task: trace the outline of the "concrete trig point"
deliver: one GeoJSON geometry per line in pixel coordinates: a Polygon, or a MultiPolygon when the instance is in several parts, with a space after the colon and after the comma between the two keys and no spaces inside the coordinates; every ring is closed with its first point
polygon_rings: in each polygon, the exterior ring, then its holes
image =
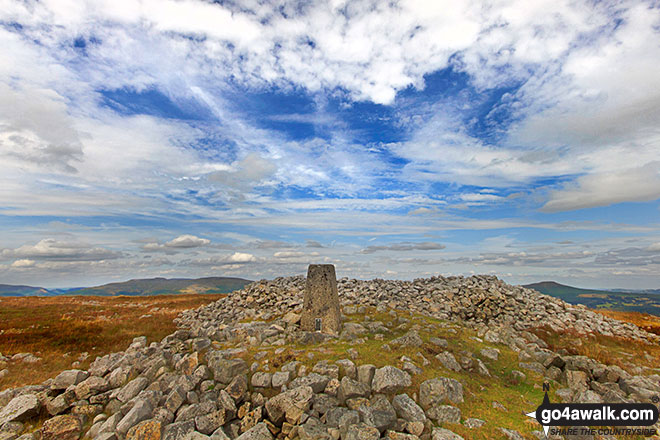
{"type": "Polygon", "coordinates": [[[316,331],[327,334],[336,335],[340,334],[341,324],[341,317],[336,278],[334,265],[328,264],[311,264],[308,268],[307,278],[301,322],[301,326],[302,330],[311,332],[316,331]]]}

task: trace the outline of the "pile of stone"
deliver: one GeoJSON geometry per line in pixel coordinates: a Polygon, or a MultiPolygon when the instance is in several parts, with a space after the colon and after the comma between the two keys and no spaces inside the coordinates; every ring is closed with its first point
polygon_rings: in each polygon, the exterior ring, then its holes
{"type": "MultiPolygon", "coordinates": [[[[635,327],[599,317],[591,312],[523,288],[506,285],[494,277],[437,277],[409,282],[340,280],[337,288],[345,316],[338,335],[328,335],[303,326],[305,277],[292,277],[254,283],[210,305],[182,313],[177,321],[181,329],[159,341],[147,345],[146,337],[136,338],[126,351],[97,358],[87,370],[68,370],[38,385],[0,391],[0,440],[98,439],[103,440],[205,440],[325,439],[330,440],[462,440],[458,434],[437,426],[445,422],[458,423],[475,430],[489,421],[463,418],[458,405],[464,400],[462,383],[440,375],[413,388],[413,379],[429,362],[420,352],[412,359],[402,356],[400,366],[360,364],[357,350],[349,349],[348,358],[333,362],[321,359],[310,371],[295,359],[276,368],[264,359],[270,354],[290,353],[294,358],[307,355],[284,347],[293,342],[316,343],[333,337],[353,342],[356,347],[370,338],[380,340],[397,330],[402,335],[382,345],[383,350],[420,347],[424,344],[417,330],[454,332],[466,322],[475,329],[479,342],[487,345],[478,353],[455,350],[450,341],[436,337],[428,339],[437,360],[449,371],[491,376],[486,363],[497,360],[504,345],[518,353],[518,369],[511,373],[511,382],[522,381],[531,370],[554,382],[559,396],[567,401],[600,402],[647,401],[660,393],[660,377],[637,367],[626,370],[582,356],[571,356],[566,350],[551,351],[542,339],[526,329],[542,322],[559,329],[572,325],[584,332],[601,331],[644,340],[654,338],[635,327]],[[461,322],[413,325],[394,308],[461,322]],[[247,346],[260,347],[251,366],[243,359],[247,346]],[[372,306],[390,319],[383,323],[364,313],[372,306]],[[45,420],[39,431],[24,433],[39,420],[45,420]],[[555,313],[541,321],[541,313],[555,313]]],[[[501,427],[503,438],[522,439],[519,433],[501,427]]],[[[507,410],[501,402],[491,402],[495,407],[507,410]]]]}
{"type": "Polygon", "coordinates": [[[237,356],[244,349],[215,350],[210,339],[191,337],[188,331],[180,330],[161,341],[147,346],[145,338],[137,338],[127,351],[95,359],[88,371],[68,370],[40,385],[0,392],[0,439],[79,439],[88,426],[86,434],[89,438],[107,440],[119,439],[214,440],[318,439],[349,440],[386,438],[403,440],[456,438],[434,425],[440,420],[460,420],[460,410],[452,405],[463,402],[462,385],[456,380],[439,377],[422,383],[414,399],[400,391],[411,386],[411,374],[392,366],[357,365],[347,358],[332,364],[321,360],[310,372],[297,360],[285,364],[276,372],[257,371],[237,356]],[[25,425],[41,415],[49,416],[36,436],[32,433],[18,436],[25,425]]]}
{"type": "MultiPolygon", "coordinates": [[[[544,326],[558,332],[568,329],[584,334],[593,333],[658,343],[660,337],[640,329],[635,325],[608,318],[591,311],[580,305],[571,305],[559,299],[541,294],[533,290],[507,284],[493,276],[480,275],[468,277],[457,276],[447,277],[438,276],[410,281],[386,280],[377,279],[368,281],[345,278],[338,280],[338,293],[342,305],[357,305],[406,310],[435,318],[460,321],[476,327],[485,325],[520,330],[544,326]]],[[[270,281],[264,280],[252,283],[212,304],[184,312],[176,321],[180,327],[190,329],[195,335],[212,337],[222,325],[255,318],[267,320],[271,317],[302,310],[305,278],[301,276],[291,277],[281,277],[270,281]]]]}

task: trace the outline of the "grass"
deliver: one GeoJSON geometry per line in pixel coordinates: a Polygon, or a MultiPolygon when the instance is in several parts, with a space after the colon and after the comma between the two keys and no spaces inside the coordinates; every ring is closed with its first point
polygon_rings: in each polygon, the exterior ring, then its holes
{"type": "Polygon", "coordinates": [[[80,368],[87,368],[96,357],[113,352],[125,350],[136,336],[146,336],[149,342],[158,341],[177,329],[172,320],[183,310],[197,307],[215,301],[225,295],[215,294],[211,295],[179,295],[134,297],[100,297],[78,296],[11,298],[0,298],[0,353],[9,357],[15,353],[30,352],[42,359],[38,362],[26,364],[19,361],[10,361],[4,365],[0,361],[0,370],[6,368],[10,371],[0,382],[0,390],[12,387],[39,383],[48,378],[53,377],[63,370],[72,368],[72,364],[84,353],[88,354],[86,359],[80,361],[80,368]]]}
{"type": "MultiPolygon", "coordinates": [[[[518,385],[510,384],[510,372],[518,367],[517,354],[504,345],[487,344],[474,339],[476,333],[468,329],[430,318],[398,312],[396,316],[410,320],[404,327],[385,334],[383,341],[374,339],[374,334],[367,332],[365,344],[339,340],[333,340],[317,345],[290,344],[282,353],[275,354],[276,347],[250,347],[242,357],[249,363],[253,362],[255,353],[266,351],[267,355],[258,361],[262,365],[268,364],[272,373],[293,359],[306,366],[309,373],[318,361],[325,360],[332,362],[349,357],[347,350],[354,347],[360,355],[355,361],[356,365],[371,364],[380,367],[387,365],[402,367],[401,356],[408,356],[415,364],[423,368],[423,373],[412,376],[412,385],[403,391],[412,397],[418,395],[420,384],[426,380],[438,377],[446,377],[459,380],[463,384],[465,403],[457,405],[461,410],[463,420],[473,417],[488,421],[481,429],[470,429],[460,424],[447,423],[442,425],[467,439],[501,439],[504,435],[496,428],[505,427],[519,431],[528,439],[534,439],[530,431],[541,429],[539,424],[533,423],[522,413],[534,410],[543,399],[542,378],[533,372],[525,371],[527,379],[518,385]],[[500,356],[497,362],[484,360],[493,377],[484,377],[465,371],[457,373],[444,368],[434,356],[442,350],[427,342],[432,336],[449,340],[448,350],[458,358],[461,351],[466,350],[478,355],[481,348],[494,346],[500,350],[500,356]],[[383,349],[383,345],[404,334],[413,326],[419,326],[418,332],[425,343],[420,347],[393,348],[389,351],[383,349]],[[431,363],[424,367],[416,353],[420,353],[431,363]],[[508,411],[493,408],[494,400],[504,405],[508,411]],[[315,353],[311,359],[307,353],[315,353]]],[[[394,319],[387,313],[377,313],[372,309],[366,311],[373,321],[389,322],[394,319]]],[[[349,320],[362,323],[365,315],[350,315],[349,320]]]]}
{"type": "MultiPolygon", "coordinates": [[[[376,340],[373,333],[367,333],[365,344],[336,340],[316,345],[290,344],[281,353],[275,354],[276,347],[250,347],[242,357],[251,364],[257,352],[266,351],[268,355],[259,361],[262,366],[267,360],[271,373],[287,362],[298,359],[310,371],[319,360],[335,361],[349,357],[347,350],[354,347],[358,352],[357,365],[365,364],[402,366],[401,356],[406,356],[423,369],[423,373],[413,376],[413,384],[405,390],[410,396],[417,395],[421,382],[440,376],[457,379],[463,384],[465,403],[458,405],[462,412],[462,420],[472,417],[488,421],[481,429],[470,429],[460,424],[444,424],[448,428],[467,439],[500,439],[504,437],[496,428],[503,427],[518,430],[526,439],[533,439],[531,431],[540,429],[540,425],[523,414],[535,409],[543,399],[542,376],[523,369],[527,379],[515,385],[510,380],[512,370],[518,369],[518,355],[506,346],[481,342],[473,331],[458,325],[400,311],[395,316],[368,308],[367,313],[372,321],[380,321],[394,329],[381,340],[376,340]],[[458,358],[463,350],[479,355],[480,348],[495,347],[501,351],[498,361],[483,360],[493,377],[488,378],[467,372],[455,372],[445,369],[434,356],[442,350],[429,343],[431,337],[445,338],[449,343],[448,350],[458,358]],[[417,328],[424,343],[421,347],[384,350],[383,346],[412,328],[417,328]],[[492,407],[494,400],[504,405],[507,411],[492,407]],[[422,354],[431,364],[423,366],[417,353],[422,354]],[[400,326],[402,318],[409,320],[400,326]],[[307,353],[314,353],[312,358],[307,357],[307,353]]],[[[0,389],[41,382],[67,368],[83,353],[88,352],[88,358],[80,363],[80,368],[86,368],[96,356],[125,349],[135,336],[147,336],[148,342],[157,341],[175,330],[173,319],[179,312],[215,301],[224,295],[182,295],[139,297],[64,297],[0,298],[0,352],[6,355],[29,351],[43,359],[39,363],[27,364],[11,361],[0,368],[8,368],[10,373],[0,381],[0,389]]],[[[587,337],[569,332],[558,334],[546,329],[538,329],[534,332],[541,337],[554,349],[567,348],[572,354],[583,354],[605,363],[619,365],[626,370],[632,364],[656,367],[660,360],[660,347],[599,335],[587,337]]],[[[643,326],[660,327],[660,318],[631,312],[598,311],[604,315],[643,326]]],[[[365,315],[348,315],[349,321],[363,323],[365,315]]],[[[552,401],[558,401],[553,388],[550,395],[552,401]]],[[[229,344],[214,344],[229,348],[229,344]]]]}

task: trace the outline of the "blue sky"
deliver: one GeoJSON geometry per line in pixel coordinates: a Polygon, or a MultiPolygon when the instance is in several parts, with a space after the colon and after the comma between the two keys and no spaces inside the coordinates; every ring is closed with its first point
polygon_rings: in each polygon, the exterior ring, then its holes
{"type": "Polygon", "coordinates": [[[494,273],[511,283],[524,283],[550,279],[578,286],[660,288],[660,19],[660,9],[652,2],[489,1],[485,2],[366,1],[296,2],[209,2],[198,0],[84,1],[0,1],[0,282],[55,287],[85,285],[142,277],[240,276],[255,279],[302,273],[310,262],[335,263],[339,276],[407,279],[438,274],[494,273]]]}

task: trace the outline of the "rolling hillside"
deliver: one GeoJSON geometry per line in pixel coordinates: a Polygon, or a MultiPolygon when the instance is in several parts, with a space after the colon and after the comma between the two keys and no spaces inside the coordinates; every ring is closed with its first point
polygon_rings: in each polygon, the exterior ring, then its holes
{"type": "Polygon", "coordinates": [[[68,289],[57,289],[49,290],[41,287],[0,285],[0,296],[41,296],[74,295],[119,296],[117,295],[144,296],[170,294],[210,294],[227,293],[240,289],[251,281],[239,278],[221,277],[208,277],[196,279],[185,279],[181,278],[173,279],[159,278],[130,280],[123,282],[111,283],[99,286],[68,289]]]}
{"type": "Polygon", "coordinates": [[[45,296],[49,294],[48,290],[40,287],[27,286],[23,285],[14,285],[0,284],[0,296],[45,296]]]}
{"type": "Polygon", "coordinates": [[[571,304],[582,304],[590,308],[597,309],[602,309],[640,312],[660,316],[660,295],[653,293],[617,290],[604,290],[582,289],[557,283],[552,281],[546,281],[522,286],[533,289],[541,293],[559,298],[571,304]]]}

